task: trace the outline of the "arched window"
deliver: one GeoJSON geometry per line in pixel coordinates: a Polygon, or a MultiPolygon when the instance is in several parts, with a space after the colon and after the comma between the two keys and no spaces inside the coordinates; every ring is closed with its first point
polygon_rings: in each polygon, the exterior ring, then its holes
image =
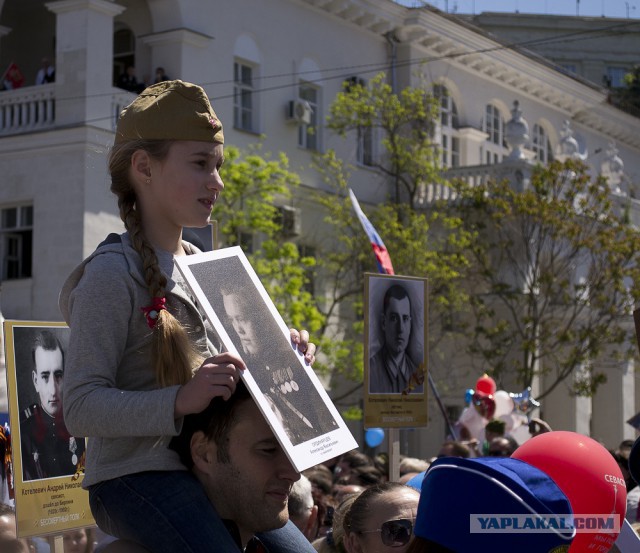
{"type": "Polygon", "coordinates": [[[545,129],[540,125],[536,124],[533,126],[532,137],[532,149],[535,153],[536,159],[542,163],[549,163],[553,158],[551,145],[545,129]]]}
{"type": "Polygon", "coordinates": [[[442,156],[442,163],[443,167],[456,167],[460,165],[460,141],[458,135],[458,113],[456,105],[447,88],[443,85],[439,84],[435,84],[433,88],[434,97],[439,100],[440,114],[440,126],[439,131],[442,156]]]}

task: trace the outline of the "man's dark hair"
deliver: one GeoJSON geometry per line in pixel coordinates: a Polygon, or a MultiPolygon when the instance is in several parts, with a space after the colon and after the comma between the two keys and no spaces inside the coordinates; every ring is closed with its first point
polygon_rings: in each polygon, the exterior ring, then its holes
{"type": "Polygon", "coordinates": [[[244,383],[240,379],[234,392],[226,402],[222,397],[215,397],[206,409],[200,413],[185,416],[181,434],[171,440],[170,447],[178,453],[181,461],[190,470],[194,464],[190,450],[190,442],[194,433],[202,431],[208,439],[214,441],[217,446],[217,458],[219,462],[226,463],[230,461],[228,448],[229,444],[229,433],[235,422],[235,414],[239,405],[248,400],[253,399],[244,383]]]}
{"type": "Polygon", "coordinates": [[[383,300],[383,314],[386,314],[391,297],[392,298],[399,300],[406,298],[410,300],[409,296],[406,290],[402,285],[398,284],[394,284],[386,291],[383,300]]]}
{"type": "Polygon", "coordinates": [[[46,351],[55,351],[59,349],[62,355],[63,366],[64,368],[64,350],[59,340],[52,331],[45,330],[38,333],[35,338],[32,347],[32,358],[35,370],[35,354],[37,348],[41,348],[46,351]]]}

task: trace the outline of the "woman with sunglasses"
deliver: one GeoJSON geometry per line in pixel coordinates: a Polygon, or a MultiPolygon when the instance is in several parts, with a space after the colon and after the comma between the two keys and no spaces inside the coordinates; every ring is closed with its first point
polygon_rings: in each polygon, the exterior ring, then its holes
{"type": "Polygon", "coordinates": [[[396,553],[404,553],[413,537],[413,528],[416,517],[420,493],[413,488],[396,482],[387,482],[369,488],[362,492],[353,503],[345,516],[343,523],[345,534],[343,540],[343,546],[347,553],[388,553],[392,550],[396,553]]]}

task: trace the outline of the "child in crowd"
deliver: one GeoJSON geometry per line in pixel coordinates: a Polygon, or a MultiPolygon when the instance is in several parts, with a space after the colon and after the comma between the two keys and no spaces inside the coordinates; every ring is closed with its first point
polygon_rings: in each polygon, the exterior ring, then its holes
{"type": "MultiPolygon", "coordinates": [[[[224,186],[219,173],[224,160],[222,125],[201,86],[179,81],[163,81],[144,90],[121,114],[109,160],[111,183],[126,230],[123,235],[110,235],[67,279],[60,296],[60,308],[70,328],[70,343],[66,359],[64,386],[64,417],[71,434],[89,437],[83,486],[89,490],[91,510],[100,528],[109,534],[138,543],[155,553],[223,552],[239,550],[195,477],[181,464],[177,453],[166,446],[180,432],[184,416],[204,410],[214,397],[230,398],[246,365],[239,356],[228,352],[219,353],[213,344],[213,329],[203,316],[174,265],[174,257],[198,253],[197,248],[182,239],[183,227],[206,227],[211,211],[224,186]]],[[[271,551],[295,552],[314,551],[310,544],[290,522],[282,529],[260,536],[271,551]]],[[[316,346],[308,343],[308,333],[291,330],[293,341],[311,364],[316,346]]]]}

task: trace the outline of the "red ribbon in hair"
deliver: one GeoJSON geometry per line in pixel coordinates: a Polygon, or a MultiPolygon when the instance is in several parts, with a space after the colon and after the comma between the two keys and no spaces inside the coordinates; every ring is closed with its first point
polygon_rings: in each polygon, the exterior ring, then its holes
{"type": "Polygon", "coordinates": [[[153,297],[151,305],[146,307],[142,307],[141,310],[145,314],[148,326],[152,329],[154,328],[158,318],[160,311],[166,309],[166,297],[153,297]]]}

